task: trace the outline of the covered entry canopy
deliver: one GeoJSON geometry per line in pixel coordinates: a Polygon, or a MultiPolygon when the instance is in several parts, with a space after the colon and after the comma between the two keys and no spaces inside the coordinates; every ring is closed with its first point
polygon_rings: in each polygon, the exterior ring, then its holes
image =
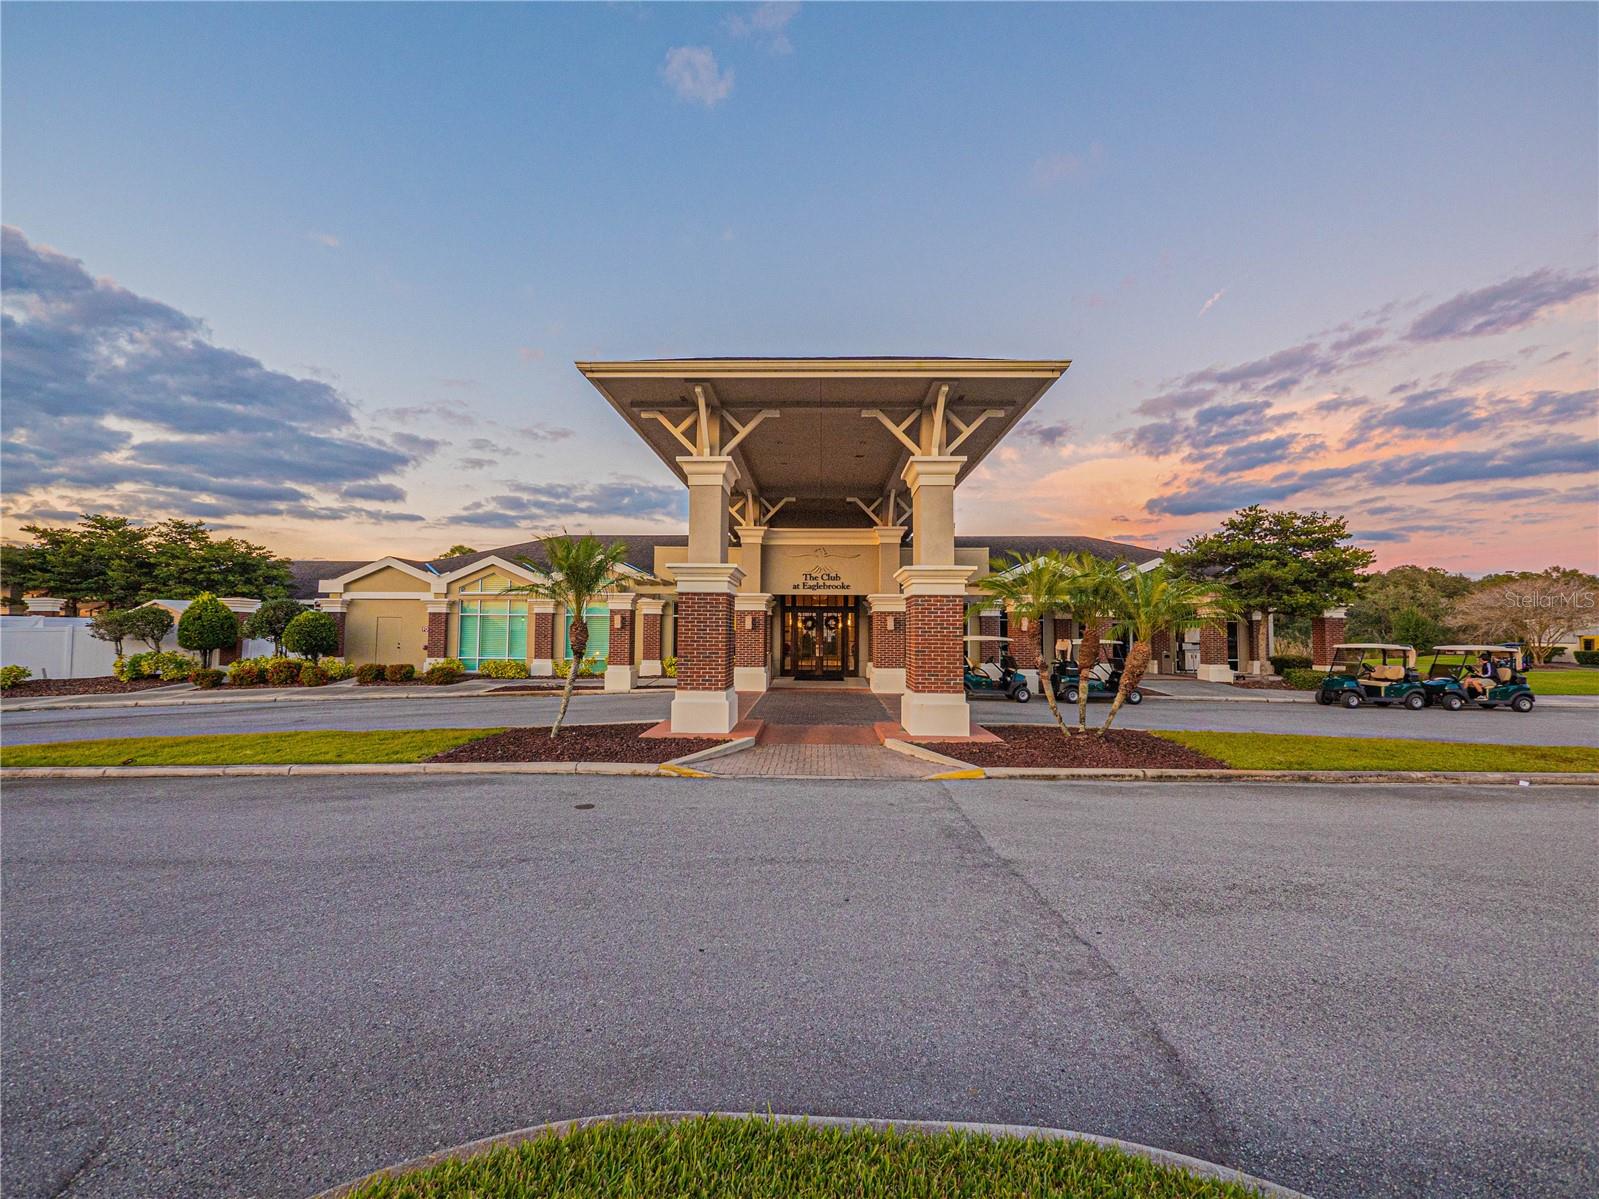
{"type": "MultiPolygon", "coordinates": [[[[903,487],[900,477],[911,454],[951,454],[966,458],[959,475],[963,479],[1069,366],[1069,360],[876,357],[872,358],[708,358],[576,363],[582,373],[679,478],[687,480],[679,456],[729,453],[740,475],[735,487],[775,506],[773,524],[820,526],[872,523],[874,517],[848,499],[854,497],[876,503],[903,487]]],[[[883,509],[875,519],[888,524],[893,514],[883,509]]]]}

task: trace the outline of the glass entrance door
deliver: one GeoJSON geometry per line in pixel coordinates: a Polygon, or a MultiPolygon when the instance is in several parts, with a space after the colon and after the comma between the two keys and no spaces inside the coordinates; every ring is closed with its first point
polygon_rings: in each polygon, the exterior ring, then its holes
{"type": "Polygon", "coordinates": [[[784,597],[782,603],[783,658],[782,673],[800,679],[839,679],[856,673],[856,633],[857,605],[855,597],[829,596],[825,597],[784,597]]]}

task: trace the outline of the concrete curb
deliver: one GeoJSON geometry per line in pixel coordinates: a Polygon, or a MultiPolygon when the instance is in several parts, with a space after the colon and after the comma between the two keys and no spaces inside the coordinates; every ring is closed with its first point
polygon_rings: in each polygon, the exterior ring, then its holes
{"type": "Polygon", "coordinates": [[[683,773],[689,777],[696,773],[686,767],[668,771],[669,763],[560,762],[486,763],[419,763],[192,766],[0,767],[0,781],[7,782],[48,779],[214,778],[219,777],[404,776],[450,774],[661,776],[683,773]]]}
{"type": "Polygon", "coordinates": [[[644,1120],[674,1123],[710,1115],[740,1119],[757,1119],[832,1128],[868,1128],[937,1134],[953,1130],[985,1136],[1083,1141],[1142,1157],[1161,1165],[1185,1170],[1198,1176],[1254,1189],[1264,1199],[1310,1199],[1304,1194],[1216,1163],[1147,1145],[1082,1132],[1038,1126],[951,1121],[907,1120],[714,1111],[702,1112],[672,1110],[616,1113],[542,1124],[470,1142],[401,1163],[318,1193],[310,1199],[344,1199],[364,1184],[394,1175],[477,1155],[494,1148],[513,1146],[546,1134],[564,1135],[596,1124],[644,1120]]]}
{"type": "Polygon", "coordinates": [[[898,753],[944,767],[948,770],[965,771],[973,769],[970,764],[949,756],[937,752],[915,743],[895,738],[885,738],[882,743],[884,747],[898,753]]]}
{"type": "Polygon", "coordinates": [[[719,744],[672,759],[663,765],[676,766],[688,766],[742,751],[753,747],[756,743],[756,738],[752,736],[735,738],[719,744]]]}
{"type": "MultiPolygon", "coordinates": [[[[501,693],[493,688],[463,691],[440,687],[347,689],[339,683],[320,688],[263,694],[214,695],[202,693],[195,689],[180,697],[162,699],[86,701],[83,697],[67,696],[13,704],[0,704],[0,716],[21,712],[163,707],[182,707],[238,704],[309,703],[354,700],[363,702],[426,699],[466,700],[492,697],[503,699],[559,697],[560,690],[501,693]]],[[[585,695],[603,695],[611,698],[672,692],[672,688],[649,686],[622,692],[605,692],[594,687],[574,692],[574,698],[585,695]]]]}
{"type": "Polygon", "coordinates": [[[992,767],[982,768],[984,777],[1048,780],[1146,781],[1312,783],[1367,782],[1503,785],[1564,785],[1599,786],[1599,773],[1539,772],[1395,771],[1231,770],[1227,769],[992,767]]]}

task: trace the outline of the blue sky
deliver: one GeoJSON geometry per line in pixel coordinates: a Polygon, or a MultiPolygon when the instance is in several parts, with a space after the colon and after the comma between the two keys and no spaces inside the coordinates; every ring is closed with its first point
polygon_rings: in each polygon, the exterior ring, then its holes
{"type": "Polygon", "coordinates": [[[1467,568],[1596,564],[1599,397],[1594,354],[1599,38],[1592,6],[8,5],[3,12],[4,219],[18,255],[58,254],[158,309],[161,369],[107,377],[93,413],[45,425],[127,326],[84,327],[132,304],[71,305],[12,285],[30,271],[8,268],[6,529],[94,506],[154,517],[189,511],[295,554],[435,553],[451,543],[501,544],[562,524],[625,532],[679,521],[680,490],[571,368],[574,358],[707,354],[911,353],[1073,357],[1075,365],[1018,438],[962,490],[969,531],[1060,530],[1172,543],[1251,499],[1344,511],[1387,561],[1418,559],[1467,568]],[[223,448],[227,424],[246,418],[290,451],[248,464],[223,448]],[[1472,491],[1529,494],[1499,503],[1486,534],[1472,491]]]}

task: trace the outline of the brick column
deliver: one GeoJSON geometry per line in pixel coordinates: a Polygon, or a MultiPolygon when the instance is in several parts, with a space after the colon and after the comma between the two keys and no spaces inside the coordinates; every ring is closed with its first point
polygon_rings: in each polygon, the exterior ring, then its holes
{"type": "Polygon", "coordinates": [[[1175,673],[1178,667],[1173,636],[1169,630],[1159,630],[1154,633],[1151,640],[1151,657],[1149,673],[1156,674],[1175,673]]]}
{"type": "Polygon", "coordinates": [[[608,597],[608,619],[609,623],[607,661],[604,677],[604,689],[609,692],[623,692],[632,690],[636,684],[638,675],[634,654],[634,616],[638,596],[628,593],[608,597]]]}
{"type": "Polygon", "coordinates": [[[678,666],[677,685],[671,711],[671,731],[680,734],[724,734],[730,732],[738,720],[738,702],[734,682],[734,650],[733,603],[743,571],[729,563],[678,563],[672,568],[677,580],[676,631],[678,666]]]}
{"type": "Polygon", "coordinates": [[[911,736],[966,736],[970,734],[970,714],[964,691],[965,582],[974,568],[951,564],[920,564],[902,568],[896,575],[906,599],[906,690],[901,703],[901,724],[911,736]]]}
{"type": "Polygon", "coordinates": [[[662,624],[665,601],[658,598],[640,597],[637,606],[637,617],[640,627],[640,652],[639,677],[658,677],[662,675],[662,624]]]}
{"type": "Polygon", "coordinates": [[[764,692],[770,686],[769,663],[771,596],[760,593],[740,593],[734,597],[734,687],[739,692],[764,692]]]}
{"type": "Polygon", "coordinates": [[[903,595],[893,593],[868,595],[871,626],[870,688],[881,694],[903,694],[906,684],[906,601],[903,595]]]}
{"type": "MultiPolygon", "coordinates": [[[[978,634],[985,638],[997,638],[1000,634],[1000,617],[998,609],[989,608],[979,611],[978,634]]],[[[999,642],[986,640],[979,643],[977,657],[980,662],[998,662],[1001,655],[1001,646],[999,642]]]]}
{"type": "Polygon", "coordinates": [[[556,615],[557,605],[553,599],[536,598],[529,601],[529,671],[533,677],[550,677],[554,675],[556,615]]]}
{"type": "Polygon", "coordinates": [[[1200,626],[1200,656],[1197,678],[1202,681],[1231,682],[1234,674],[1228,665],[1227,642],[1227,626],[1225,621],[1211,620],[1200,626]]]}
{"type": "Polygon", "coordinates": [[[345,643],[348,601],[342,598],[323,598],[316,601],[316,609],[330,616],[334,623],[336,634],[335,656],[343,657],[345,652],[345,643]]]}
{"type": "Polygon", "coordinates": [[[1324,671],[1330,668],[1334,646],[1343,642],[1346,636],[1346,626],[1347,608],[1336,608],[1328,610],[1320,616],[1311,619],[1311,632],[1313,667],[1324,671]]]}
{"type": "Polygon", "coordinates": [[[424,668],[448,656],[448,636],[451,601],[443,599],[427,600],[427,633],[424,668]]]}

